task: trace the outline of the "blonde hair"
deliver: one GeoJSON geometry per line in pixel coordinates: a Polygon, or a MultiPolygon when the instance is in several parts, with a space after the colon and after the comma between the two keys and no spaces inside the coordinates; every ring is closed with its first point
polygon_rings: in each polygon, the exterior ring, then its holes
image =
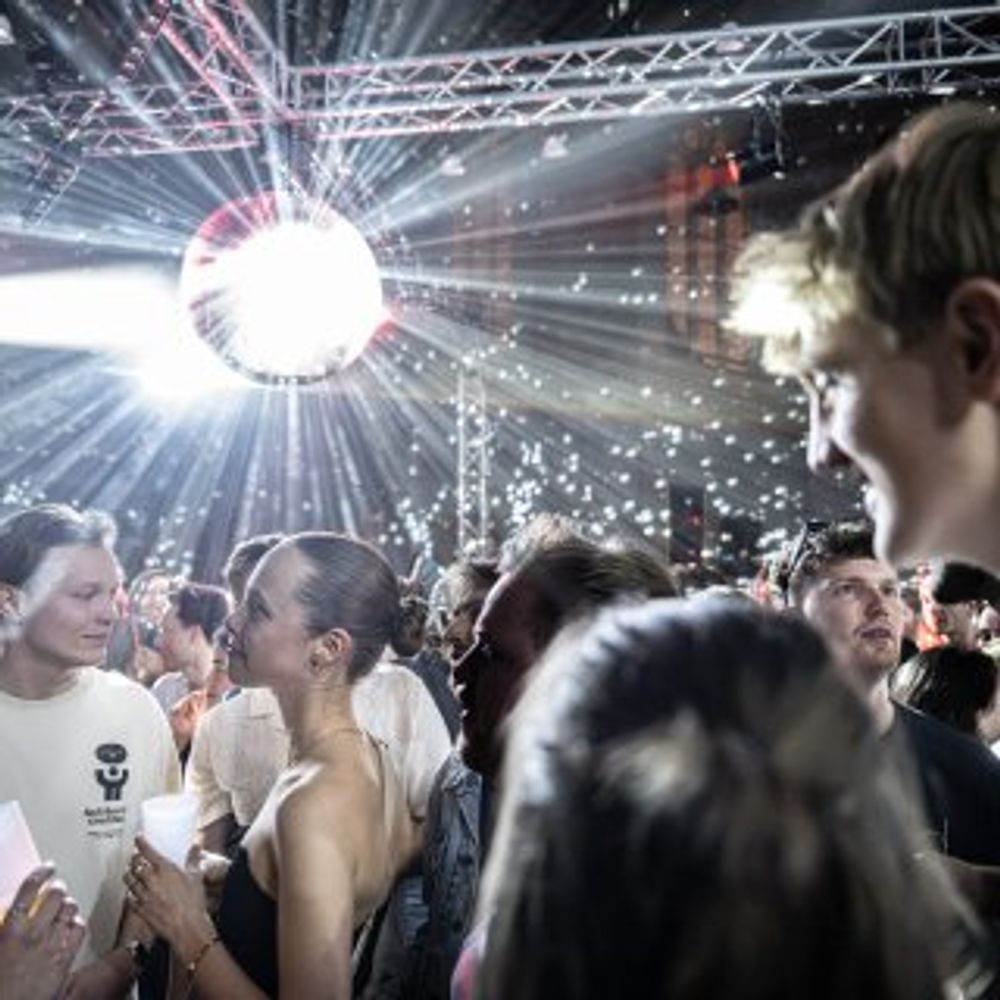
{"type": "Polygon", "coordinates": [[[841,187],[806,209],[796,229],[784,234],[761,234],[750,241],[736,261],[734,277],[734,306],[729,325],[744,335],[764,338],[764,365],[777,372],[797,371],[810,352],[822,346],[838,323],[848,319],[861,322],[893,348],[909,347],[927,338],[942,316],[951,291],[963,280],[979,276],[1000,280],[1000,117],[984,106],[959,103],[921,115],[841,187]]]}

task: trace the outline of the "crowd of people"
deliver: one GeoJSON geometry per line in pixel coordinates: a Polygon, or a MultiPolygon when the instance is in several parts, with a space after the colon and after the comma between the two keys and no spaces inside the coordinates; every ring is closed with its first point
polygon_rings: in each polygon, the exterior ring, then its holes
{"type": "Polygon", "coordinates": [[[759,580],[690,592],[653,552],[597,541],[559,514],[541,516],[507,540],[495,561],[457,561],[426,594],[364,540],[324,531],[241,539],[224,569],[224,587],[150,568],[124,587],[109,517],[51,503],[0,521],[0,801],[17,800],[45,863],[23,879],[0,922],[0,999],[150,997],[579,1000],[624,996],[928,1000],[1000,996],[1000,644],[1000,115],[960,104],[921,117],[789,232],[753,237],[736,266],[734,327],[764,340],[765,364],[798,377],[810,397],[809,463],[851,471],[864,481],[870,522],[789,524],[790,544],[764,558],[759,580]],[[159,852],[140,829],[142,801],[183,789],[197,800],[197,840],[181,865],[159,852]]]}

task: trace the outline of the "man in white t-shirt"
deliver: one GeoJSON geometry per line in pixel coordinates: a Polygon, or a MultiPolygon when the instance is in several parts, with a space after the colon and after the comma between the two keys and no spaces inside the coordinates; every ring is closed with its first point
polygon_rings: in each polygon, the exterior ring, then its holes
{"type": "Polygon", "coordinates": [[[53,859],[88,927],[71,985],[73,996],[120,996],[130,987],[134,973],[134,949],[117,947],[125,895],[122,879],[139,825],[140,803],[148,797],[179,789],[179,767],[168,725],[155,700],[145,689],[120,675],[99,670],[116,613],[114,598],[120,586],[120,570],[113,553],[114,526],[106,516],[45,504],[0,521],[0,604],[6,624],[0,643],[0,800],[19,800],[42,857],[53,859]]]}

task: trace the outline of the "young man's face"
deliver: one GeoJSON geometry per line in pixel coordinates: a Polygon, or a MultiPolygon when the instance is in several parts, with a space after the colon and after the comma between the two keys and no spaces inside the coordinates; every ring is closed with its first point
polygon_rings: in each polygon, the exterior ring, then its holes
{"type": "Polygon", "coordinates": [[[118,615],[115,597],[120,586],[120,569],[112,553],[102,546],[74,545],[53,549],[46,556],[26,588],[25,621],[18,640],[36,656],[56,666],[72,668],[99,664],[104,658],[112,626],[118,615]]]}
{"type": "Polygon", "coordinates": [[[824,467],[854,469],[866,482],[866,506],[876,525],[875,546],[878,557],[898,566],[933,556],[956,556],[973,544],[969,526],[986,484],[983,459],[983,428],[956,410],[954,402],[955,383],[943,345],[932,339],[925,345],[903,351],[892,349],[872,324],[845,321],[827,333],[831,349],[805,360],[801,375],[810,403],[809,464],[815,471],[824,467]]]}
{"type": "Polygon", "coordinates": [[[176,607],[171,605],[162,619],[160,632],[157,643],[157,648],[163,658],[166,671],[183,670],[185,666],[192,658],[192,634],[194,630],[187,626],[181,621],[176,607]]]}
{"type": "Polygon", "coordinates": [[[809,584],[801,603],[802,613],[825,638],[838,665],[868,691],[892,671],[898,662],[902,637],[904,616],[897,575],[891,567],[874,559],[842,559],[825,567],[818,578],[809,584]]]}

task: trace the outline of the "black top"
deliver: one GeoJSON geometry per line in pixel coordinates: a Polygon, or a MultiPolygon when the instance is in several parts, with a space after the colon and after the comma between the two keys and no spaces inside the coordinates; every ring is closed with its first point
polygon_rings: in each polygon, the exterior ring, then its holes
{"type": "Polygon", "coordinates": [[[895,703],[895,721],[889,733],[890,743],[903,747],[915,767],[924,795],[926,812],[935,840],[935,846],[944,853],[970,863],[989,865],[1000,865],[1000,760],[983,743],[943,723],[908,706],[895,703]]]}
{"type": "Polygon", "coordinates": [[[277,941],[277,903],[257,885],[250,870],[247,851],[240,847],[228,871],[216,922],[221,941],[234,960],[259,988],[272,998],[278,994],[277,941]]]}

